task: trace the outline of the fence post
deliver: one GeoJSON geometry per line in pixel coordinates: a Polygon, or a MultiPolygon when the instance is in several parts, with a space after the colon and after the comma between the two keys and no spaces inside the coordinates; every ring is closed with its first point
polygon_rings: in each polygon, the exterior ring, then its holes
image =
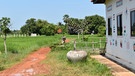
{"type": "Polygon", "coordinates": [[[78,40],[79,38],[79,32],[78,34],[78,40]]]}
{"type": "Polygon", "coordinates": [[[92,48],[94,52],[94,41],[92,41],[92,48]]]}
{"type": "Polygon", "coordinates": [[[101,37],[99,42],[100,44],[100,49],[102,45],[101,42],[102,42],[101,39],[101,37]]]}

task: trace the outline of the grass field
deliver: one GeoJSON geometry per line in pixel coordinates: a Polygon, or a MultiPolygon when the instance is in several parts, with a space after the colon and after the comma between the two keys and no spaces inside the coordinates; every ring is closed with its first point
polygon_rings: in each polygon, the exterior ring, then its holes
{"type": "MultiPolygon", "coordinates": [[[[50,54],[48,54],[47,59],[42,62],[42,63],[50,65],[51,70],[49,75],[46,76],[112,76],[112,75],[109,69],[104,65],[99,63],[94,59],[90,58],[90,52],[88,52],[88,57],[86,61],[82,61],[77,63],[73,63],[69,62],[67,58],[66,57],[67,52],[71,50],[73,50],[72,45],[68,43],[66,43],[64,47],[61,47],[57,46],[54,48],[52,48],[52,52],[51,50],[50,54]]],[[[45,76],[43,75],[38,75],[41,76],[45,76]]]]}
{"type": "Polygon", "coordinates": [[[7,46],[8,54],[9,55],[5,56],[4,51],[3,39],[1,37],[0,40],[0,52],[3,54],[0,54],[0,70],[2,70],[9,67],[14,64],[20,61],[21,61],[21,59],[25,57],[30,53],[40,48],[41,47],[49,46],[53,43],[57,43],[61,38],[60,36],[55,36],[55,38],[52,36],[40,36],[38,37],[17,37],[7,38],[7,46]]]}
{"type": "MultiPolygon", "coordinates": [[[[70,42],[65,44],[64,47],[60,45],[58,45],[61,41],[61,39],[62,35],[57,35],[53,36],[48,36],[30,37],[24,37],[8,38],[7,41],[8,53],[7,57],[5,57],[4,52],[3,40],[1,38],[0,41],[0,52],[1,50],[2,54],[0,54],[0,70],[2,70],[8,68],[16,63],[20,62],[22,58],[26,57],[28,54],[36,50],[41,47],[50,46],[55,46],[53,47],[52,47],[52,51],[48,54],[46,60],[45,60],[40,63],[47,64],[50,66],[50,70],[51,70],[49,75],[46,76],[111,76],[112,76],[110,71],[106,66],[99,63],[95,60],[90,58],[89,54],[90,55],[91,54],[90,51],[92,50],[87,51],[88,53],[88,57],[86,61],[76,63],[72,63],[68,61],[66,57],[66,53],[71,50],[73,50],[73,40],[77,39],[78,42],[82,42],[80,38],[79,40],[76,35],[66,35],[67,38],[70,39],[70,42]]],[[[79,44],[78,47],[80,47],[84,44],[79,44]]],[[[96,37],[92,40],[100,39],[96,37]]],[[[39,76],[44,76],[46,75],[36,75],[39,76]]],[[[90,40],[86,41],[89,42],[90,40]]],[[[89,38],[91,38],[90,36],[89,38]]],[[[103,39],[105,39],[104,37],[103,39]]]]}

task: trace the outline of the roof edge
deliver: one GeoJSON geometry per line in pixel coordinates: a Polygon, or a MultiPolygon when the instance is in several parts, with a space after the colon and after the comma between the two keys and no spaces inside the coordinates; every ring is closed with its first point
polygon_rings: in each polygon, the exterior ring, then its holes
{"type": "Polygon", "coordinates": [[[90,1],[94,3],[92,4],[104,4],[106,0],[92,0],[90,1]]]}

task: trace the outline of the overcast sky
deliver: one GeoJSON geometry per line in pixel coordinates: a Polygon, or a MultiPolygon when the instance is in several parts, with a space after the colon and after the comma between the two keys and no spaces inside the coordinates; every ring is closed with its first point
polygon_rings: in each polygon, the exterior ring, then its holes
{"type": "Polygon", "coordinates": [[[85,16],[89,16],[97,14],[102,16],[105,17],[105,6],[102,4],[96,4],[96,5],[90,2],[90,0],[1,0],[0,5],[0,20],[2,16],[3,17],[7,17],[11,18],[11,25],[12,23],[11,29],[14,30],[19,30],[21,26],[23,26],[25,23],[27,19],[33,18],[38,19],[42,19],[46,20],[51,23],[57,24],[59,22],[63,22],[63,20],[62,20],[64,15],[67,14],[71,17],[78,18],[84,18],[85,16]]]}

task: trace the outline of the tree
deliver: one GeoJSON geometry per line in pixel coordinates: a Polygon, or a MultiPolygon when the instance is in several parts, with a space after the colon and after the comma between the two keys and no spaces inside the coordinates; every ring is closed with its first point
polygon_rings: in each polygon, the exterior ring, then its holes
{"type": "MultiPolygon", "coordinates": [[[[65,22],[65,25],[64,29],[67,34],[68,32],[68,28],[69,28],[68,24],[69,20],[69,15],[67,14],[66,13],[63,17],[63,21],[65,22]]],[[[64,37],[64,34],[63,35],[64,37]]]]}
{"type": "Polygon", "coordinates": [[[63,16],[63,20],[65,23],[66,26],[67,24],[68,33],[71,34],[77,34],[80,30],[84,32],[82,33],[85,34],[92,33],[94,31],[95,34],[97,34],[102,31],[99,31],[102,29],[98,29],[100,25],[101,26],[105,27],[105,19],[102,17],[98,15],[88,16],[85,17],[85,19],[72,18],[68,16],[70,15],[67,15],[67,14],[63,16]]]}
{"type": "Polygon", "coordinates": [[[1,20],[0,18],[0,28],[4,36],[4,44],[5,50],[5,54],[7,54],[7,52],[6,39],[7,33],[9,32],[10,20],[10,18],[4,17],[3,16],[1,20]]]}
{"type": "Polygon", "coordinates": [[[91,34],[93,30],[95,34],[97,34],[99,30],[98,31],[99,26],[104,26],[105,28],[105,19],[102,17],[98,15],[94,15],[92,16],[86,16],[85,19],[86,20],[88,24],[86,25],[88,25],[88,29],[90,30],[88,30],[91,34]]]}
{"type": "Polygon", "coordinates": [[[69,15],[65,14],[63,17],[64,22],[67,23],[68,23],[69,15]]]}
{"type": "Polygon", "coordinates": [[[28,34],[30,35],[32,33],[36,33],[36,27],[37,29],[36,24],[36,19],[35,18],[31,18],[26,21],[26,25],[28,26],[28,34]]]}
{"type": "Polygon", "coordinates": [[[41,33],[47,36],[54,35],[56,30],[55,29],[55,25],[51,24],[49,24],[40,29],[41,33]]]}
{"type": "Polygon", "coordinates": [[[99,26],[98,31],[98,35],[100,36],[104,36],[106,31],[106,28],[103,26],[99,26]]]}
{"type": "Polygon", "coordinates": [[[36,28],[36,33],[40,35],[43,33],[40,31],[44,26],[45,26],[49,24],[46,20],[44,20],[38,19],[36,22],[37,30],[36,28]]]}
{"type": "Polygon", "coordinates": [[[24,26],[21,27],[21,32],[25,34],[30,35],[31,33],[35,33],[41,35],[45,34],[45,32],[46,30],[43,31],[43,28],[50,24],[51,23],[49,23],[45,20],[37,19],[39,20],[33,19],[35,18],[31,18],[27,20],[24,26]],[[42,29],[42,30],[41,31],[41,29],[42,29]]]}
{"type": "Polygon", "coordinates": [[[82,38],[84,42],[84,33],[86,33],[88,29],[87,26],[87,21],[85,19],[81,19],[83,20],[80,20],[80,28],[82,31],[82,38]]]}
{"type": "Polygon", "coordinates": [[[65,28],[67,26],[68,33],[71,34],[77,34],[77,31],[79,23],[79,19],[75,18],[69,18],[69,16],[68,15],[64,15],[63,18],[63,19],[65,23],[65,28]]]}
{"type": "Polygon", "coordinates": [[[27,25],[25,25],[21,27],[21,32],[24,34],[29,35],[29,30],[27,25]]]}

